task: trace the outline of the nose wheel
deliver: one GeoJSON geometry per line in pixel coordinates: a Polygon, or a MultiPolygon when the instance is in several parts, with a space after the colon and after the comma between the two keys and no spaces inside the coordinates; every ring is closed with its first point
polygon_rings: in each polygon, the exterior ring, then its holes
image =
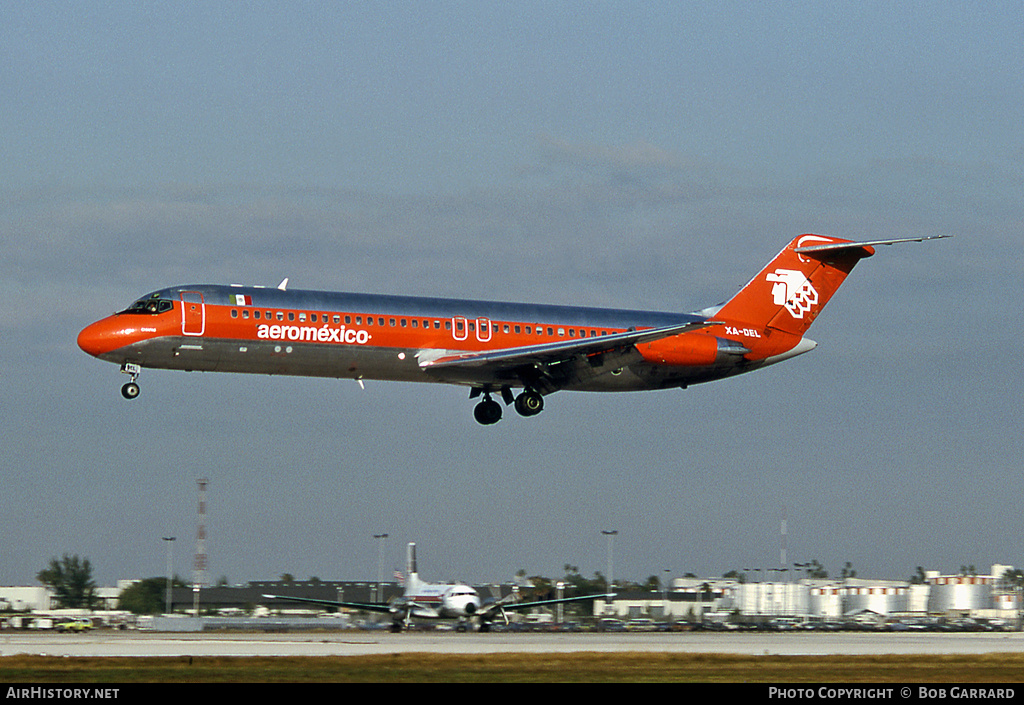
{"type": "Polygon", "coordinates": [[[129,374],[131,378],[129,382],[123,385],[121,389],[121,393],[124,398],[130,400],[136,398],[140,393],[140,388],[136,380],[141,371],[141,367],[137,364],[131,363],[124,363],[121,369],[122,373],[129,374]]]}

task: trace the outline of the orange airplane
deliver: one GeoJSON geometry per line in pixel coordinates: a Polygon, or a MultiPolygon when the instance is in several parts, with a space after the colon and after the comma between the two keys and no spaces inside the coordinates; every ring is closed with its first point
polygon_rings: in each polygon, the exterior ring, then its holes
{"type": "Polygon", "coordinates": [[[277,288],[212,285],[178,286],[154,291],[120,312],[89,325],[78,335],[78,346],[97,358],[118,364],[131,379],[121,389],[127,400],[140,394],[136,380],[142,368],[311,376],[318,377],[446,383],[470,388],[470,398],[483,397],[474,410],[475,419],[483,425],[499,422],[503,409],[492,393],[525,417],[542,412],[546,396],[561,390],[610,392],[679,388],[755,370],[812,350],[817,344],[803,335],[858,261],[874,254],[874,246],[937,239],[945,236],[859,242],[807,234],[797,237],[729,301],[691,314],[334,292],[288,290],[286,278],[277,288]]]}

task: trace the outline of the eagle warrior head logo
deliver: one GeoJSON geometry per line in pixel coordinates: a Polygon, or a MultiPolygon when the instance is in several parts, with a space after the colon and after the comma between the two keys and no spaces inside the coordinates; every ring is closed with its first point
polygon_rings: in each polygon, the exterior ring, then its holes
{"type": "Polygon", "coordinates": [[[774,273],[768,273],[765,279],[769,282],[773,282],[772,293],[775,305],[784,306],[794,318],[801,319],[818,301],[818,294],[805,275],[801,271],[778,268],[774,273]]]}

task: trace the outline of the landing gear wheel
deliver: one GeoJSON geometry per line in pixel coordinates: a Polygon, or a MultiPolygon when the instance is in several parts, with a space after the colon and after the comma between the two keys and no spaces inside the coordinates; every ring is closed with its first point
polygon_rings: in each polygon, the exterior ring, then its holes
{"type": "Polygon", "coordinates": [[[524,391],[516,397],[514,405],[515,410],[522,416],[526,417],[533,416],[540,413],[543,409],[544,405],[543,398],[540,394],[530,391],[524,391]]]}
{"type": "Polygon", "coordinates": [[[130,400],[136,398],[140,392],[139,386],[136,381],[142,369],[140,365],[136,363],[126,362],[121,365],[121,372],[130,376],[130,381],[121,388],[121,393],[124,398],[130,400]]]}
{"type": "Polygon", "coordinates": [[[502,409],[499,403],[488,398],[478,404],[474,409],[474,416],[477,422],[483,425],[490,425],[498,422],[502,416],[502,409]]]}

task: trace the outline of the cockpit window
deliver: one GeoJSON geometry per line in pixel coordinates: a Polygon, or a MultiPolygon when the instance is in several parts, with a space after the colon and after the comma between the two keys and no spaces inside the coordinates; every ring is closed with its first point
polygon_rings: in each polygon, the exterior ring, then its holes
{"type": "Polygon", "coordinates": [[[173,309],[173,301],[158,299],[155,296],[138,300],[122,312],[129,314],[159,314],[173,309]]]}

